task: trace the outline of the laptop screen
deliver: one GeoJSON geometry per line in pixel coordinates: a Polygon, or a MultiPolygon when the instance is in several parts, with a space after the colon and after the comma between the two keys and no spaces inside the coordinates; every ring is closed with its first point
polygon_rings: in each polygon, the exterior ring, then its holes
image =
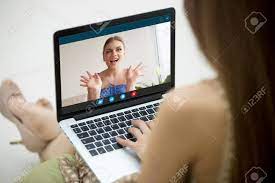
{"type": "Polygon", "coordinates": [[[172,14],[166,13],[148,17],[128,19],[127,21],[119,21],[113,20],[86,26],[81,29],[68,31],[69,33],[63,36],[59,36],[57,40],[59,53],[60,84],[61,100],[61,107],[64,108],[83,103],[90,103],[89,108],[95,108],[102,107],[129,100],[156,92],[160,91],[162,85],[171,85],[171,31],[173,31],[173,19],[172,14]]]}

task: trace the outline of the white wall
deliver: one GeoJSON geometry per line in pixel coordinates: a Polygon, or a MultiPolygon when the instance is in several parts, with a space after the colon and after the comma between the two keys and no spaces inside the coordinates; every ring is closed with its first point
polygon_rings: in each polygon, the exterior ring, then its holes
{"type": "Polygon", "coordinates": [[[171,59],[171,53],[170,49],[171,41],[171,33],[170,22],[166,23],[164,24],[166,25],[160,24],[156,25],[156,38],[158,49],[159,65],[160,71],[159,69],[161,80],[164,81],[167,76],[171,74],[171,63],[170,65],[171,59]],[[167,64],[168,63],[170,64],[167,64]]]}
{"type": "MultiPolygon", "coordinates": [[[[1,61],[0,72],[0,78],[9,77],[14,77],[34,71],[40,71],[44,68],[53,68],[53,51],[52,36],[55,31],[60,29],[77,26],[99,21],[126,16],[138,13],[145,12],[168,7],[175,7],[177,12],[176,35],[176,84],[179,85],[191,83],[205,77],[211,77],[213,73],[206,63],[198,50],[192,34],[189,25],[183,12],[182,0],[167,1],[165,0],[154,0],[150,1],[144,0],[135,1],[123,0],[114,1],[104,0],[97,1],[83,0],[81,2],[72,0],[61,0],[57,1],[51,0],[45,1],[25,0],[15,1],[17,0],[0,1],[0,19],[1,23],[0,36],[1,40],[0,45],[0,57],[1,61]]],[[[53,70],[48,70],[48,80],[44,82],[48,87],[53,88],[54,78],[53,70]]],[[[29,83],[32,85],[38,82],[40,78],[33,78],[33,82],[29,83]]],[[[51,90],[50,96],[54,96],[54,90],[51,90]]]]}

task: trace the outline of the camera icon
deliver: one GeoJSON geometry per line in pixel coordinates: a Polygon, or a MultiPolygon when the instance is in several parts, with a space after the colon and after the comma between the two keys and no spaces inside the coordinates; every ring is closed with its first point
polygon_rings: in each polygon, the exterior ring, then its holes
{"type": "Polygon", "coordinates": [[[241,112],[244,114],[248,113],[250,110],[250,106],[248,105],[243,105],[241,109],[241,112]]]}
{"type": "Polygon", "coordinates": [[[245,182],[248,183],[262,183],[265,178],[267,177],[267,173],[260,167],[252,167],[245,175],[245,182]]]}
{"type": "Polygon", "coordinates": [[[187,102],[187,98],[176,93],[173,94],[169,96],[168,96],[167,100],[168,104],[171,108],[173,110],[176,112],[179,111],[182,106],[187,102]]]}
{"type": "Polygon", "coordinates": [[[260,12],[256,12],[254,11],[250,13],[245,19],[245,26],[248,31],[252,34],[256,34],[267,21],[267,18],[260,12]]]}

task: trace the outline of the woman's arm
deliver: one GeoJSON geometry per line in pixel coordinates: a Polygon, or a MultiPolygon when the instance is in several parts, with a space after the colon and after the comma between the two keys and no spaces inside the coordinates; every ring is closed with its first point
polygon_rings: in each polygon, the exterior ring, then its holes
{"type": "MultiPolygon", "coordinates": [[[[153,121],[150,136],[146,137],[146,134],[139,132],[139,135],[133,134],[138,140],[134,143],[128,140],[118,140],[119,143],[133,149],[137,152],[143,163],[139,180],[140,183],[155,182],[180,182],[184,179],[188,166],[192,171],[192,175],[197,181],[214,183],[217,178],[221,165],[224,140],[224,136],[226,132],[228,122],[225,114],[227,111],[224,105],[224,99],[220,98],[215,89],[209,89],[209,87],[201,87],[198,85],[182,89],[178,89],[166,96],[164,102],[161,106],[157,118],[153,121]]],[[[142,126],[137,127],[142,130],[142,126]]]]}
{"type": "Polygon", "coordinates": [[[185,107],[184,111],[181,110],[176,112],[171,108],[167,102],[161,106],[160,111],[155,123],[153,130],[143,157],[143,162],[141,174],[138,182],[146,183],[153,182],[163,183],[172,182],[180,182],[179,180],[184,179],[187,169],[188,165],[195,159],[196,155],[196,149],[194,148],[196,143],[196,138],[194,138],[195,130],[190,124],[193,122],[189,109],[185,107]]]}
{"type": "Polygon", "coordinates": [[[117,138],[117,140],[121,145],[129,147],[135,151],[143,162],[141,174],[138,181],[144,183],[151,182],[177,182],[183,179],[187,173],[188,165],[192,163],[197,155],[197,145],[200,140],[196,136],[197,132],[196,123],[193,123],[195,114],[191,106],[180,106],[176,106],[171,102],[175,101],[180,102],[180,100],[171,100],[171,97],[162,104],[157,118],[153,121],[149,123],[146,123],[140,120],[132,122],[134,126],[128,130],[138,139],[134,142],[117,138]]]}
{"type": "Polygon", "coordinates": [[[179,179],[185,179],[184,174],[188,164],[192,170],[192,176],[199,182],[216,182],[220,170],[222,166],[222,158],[224,150],[225,136],[227,134],[228,124],[226,103],[215,88],[210,87],[202,84],[182,89],[178,89],[167,95],[164,102],[161,106],[156,121],[156,125],[153,129],[145,150],[143,157],[143,164],[139,182],[180,182],[179,179]]]}
{"type": "Polygon", "coordinates": [[[133,82],[127,82],[126,87],[126,92],[132,91],[135,90],[135,83],[133,82]]]}
{"type": "Polygon", "coordinates": [[[97,90],[99,89],[91,88],[87,88],[88,93],[87,98],[88,102],[90,100],[95,100],[100,98],[100,95],[101,89],[97,90]]]}

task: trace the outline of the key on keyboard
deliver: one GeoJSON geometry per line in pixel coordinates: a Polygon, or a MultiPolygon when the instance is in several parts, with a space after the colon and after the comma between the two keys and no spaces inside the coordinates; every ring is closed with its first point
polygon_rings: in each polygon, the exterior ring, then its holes
{"type": "Polygon", "coordinates": [[[80,139],[84,138],[89,137],[89,134],[86,132],[82,133],[77,134],[77,135],[80,139]]]}
{"type": "Polygon", "coordinates": [[[88,137],[90,138],[83,139],[81,140],[83,144],[85,144],[90,143],[95,141],[96,140],[92,137],[88,137]]]}
{"type": "Polygon", "coordinates": [[[80,133],[81,132],[80,128],[75,128],[72,130],[76,133],[80,133]]]}
{"type": "Polygon", "coordinates": [[[96,150],[101,154],[106,153],[105,149],[101,147],[96,150]]]}
{"type": "Polygon", "coordinates": [[[85,146],[88,150],[96,148],[94,144],[90,143],[92,144],[85,145],[85,146]]]}

